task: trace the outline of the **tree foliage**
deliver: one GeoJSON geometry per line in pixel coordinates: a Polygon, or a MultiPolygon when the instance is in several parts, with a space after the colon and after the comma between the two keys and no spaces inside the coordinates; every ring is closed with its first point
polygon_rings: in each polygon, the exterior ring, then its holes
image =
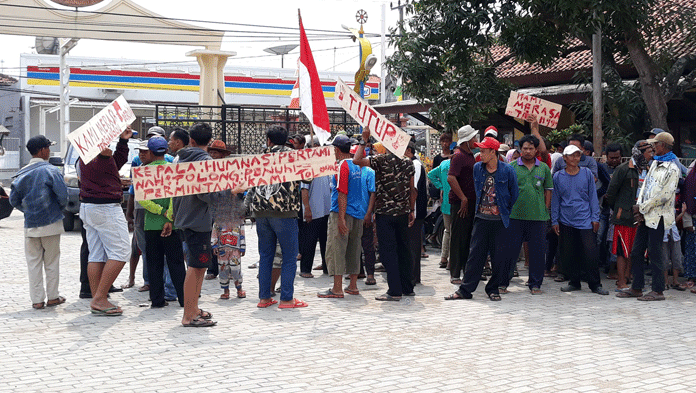
{"type": "MultiPolygon", "coordinates": [[[[655,0],[517,0],[500,2],[496,0],[449,1],[445,0],[420,0],[407,8],[410,17],[397,29],[393,29],[391,42],[397,50],[387,63],[392,72],[402,77],[405,92],[416,99],[433,101],[431,114],[436,121],[444,122],[450,128],[481,119],[504,106],[511,87],[495,76],[495,68],[510,58],[545,66],[574,51],[590,49],[592,34],[601,28],[605,75],[618,76],[616,58],[632,62],[639,74],[639,89],[623,88],[621,80],[609,79],[608,102],[604,109],[612,113],[639,94],[644,106],[635,110],[647,109],[652,125],[666,129],[667,101],[694,85],[696,78],[696,55],[675,58],[674,49],[661,44],[662,52],[648,52],[647,48],[652,48],[678,33],[696,44],[696,35],[693,31],[695,18],[693,0],[665,0],[669,3],[677,2],[691,6],[667,7],[655,0]],[[502,58],[493,56],[501,47],[509,49],[509,54],[502,58]]],[[[609,116],[609,131],[622,130],[632,121],[609,116]]]]}

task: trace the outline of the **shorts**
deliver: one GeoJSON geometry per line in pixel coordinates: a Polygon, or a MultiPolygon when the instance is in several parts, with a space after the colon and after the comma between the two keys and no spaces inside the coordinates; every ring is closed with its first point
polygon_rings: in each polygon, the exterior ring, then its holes
{"type": "Polygon", "coordinates": [[[667,270],[671,268],[680,272],[683,271],[683,257],[681,249],[681,241],[676,241],[670,240],[666,242],[663,242],[663,257],[664,263],[663,270],[667,270]]]}
{"type": "Polygon", "coordinates": [[[105,204],[100,204],[82,203],[80,207],[80,217],[85,228],[87,241],[89,249],[89,255],[88,262],[106,262],[108,259],[123,262],[129,261],[131,254],[131,242],[129,234],[128,227],[122,208],[119,203],[105,204]]]}
{"type": "Polygon", "coordinates": [[[211,265],[212,257],[211,232],[196,232],[185,228],[182,232],[189,251],[186,256],[187,263],[190,268],[203,268],[208,269],[211,265]]]}
{"type": "Polygon", "coordinates": [[[614,226],[612,249],[612,253],[617,256],[622,256],[626,258],[630,258],[631,252],[637,229],[637,227],[617,225],[614,226]]]}

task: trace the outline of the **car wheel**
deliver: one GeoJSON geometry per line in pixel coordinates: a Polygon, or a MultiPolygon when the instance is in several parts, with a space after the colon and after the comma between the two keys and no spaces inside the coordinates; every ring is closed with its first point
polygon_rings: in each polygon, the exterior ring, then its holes
{"type": "Polygon", "coordinates": [[[64,229],[67,233],[68,232],[73,230],[75,225],[75,215],[71,213],[64,213],[63,224],[64,229]]]}

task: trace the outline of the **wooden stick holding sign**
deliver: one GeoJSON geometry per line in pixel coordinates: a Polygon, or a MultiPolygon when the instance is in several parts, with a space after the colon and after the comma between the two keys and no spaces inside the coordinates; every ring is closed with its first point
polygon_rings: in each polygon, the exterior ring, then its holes
{"type": "Polygon", "coordinates": [[[133,168],[133,183],[136,200],[144,200],[173,197],[221,191],[229,189],[238,192],[257,186],[311,179],[322,176],[333,175],[337,173],[336,160],[333,145],[316,148],[221,159],[152,166],[145,165],[133,168]]]}
{"type": "Polygon", "coordinates": [[[518,92],[512,91],[508,100],[505,114],[523,120],[527,119],[530,114],[535,114],[540,125],[553,129],[557,127],[562,109],[562,105],[524,94],[518,92]]]}
{"type": "Polygon", "coordinates": [[[363,127],[368,127],[371,131],[371,135],[384,145],[387,149],[399,157],[403,157],[407,146],[411,137],[381,114],[372,107],[352,89],[339,78],[335,88],[334,98],[344,109],[353,118],[363,127]]]}
{"type": "Polygon", "coordinates": [[[68,135],[69,140],[85,164],[89,162],[98,155],[133,122],[136,118],[128,103],[123,96],[120,96],[108,105],[87,122],[68,135]]]}

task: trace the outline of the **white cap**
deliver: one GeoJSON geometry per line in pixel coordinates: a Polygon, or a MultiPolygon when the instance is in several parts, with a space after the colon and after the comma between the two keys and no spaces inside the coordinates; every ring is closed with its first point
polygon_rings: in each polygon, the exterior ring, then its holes
{"type": "Polygon", "coordinates": [[[563,153],[564,156],[573,154],[576,152],[580,152],[582,155],[582,152],[578,146],[571,144],[564,148],[563,153]]]}
{"type": "Polygon", "coordinates": [[[457,145],[459,145],[472,139],[476,136],[478,135],[478,131],[473,128],[473,127],[469,125],[465,125],[459,129],[457,133],[458,139],[457,145]]]}
{"type": "Polygon", "coordinates": [[[142,140],[136,148],[138,150],[149,150],[148,144],[148,140],[142,140]]]}

